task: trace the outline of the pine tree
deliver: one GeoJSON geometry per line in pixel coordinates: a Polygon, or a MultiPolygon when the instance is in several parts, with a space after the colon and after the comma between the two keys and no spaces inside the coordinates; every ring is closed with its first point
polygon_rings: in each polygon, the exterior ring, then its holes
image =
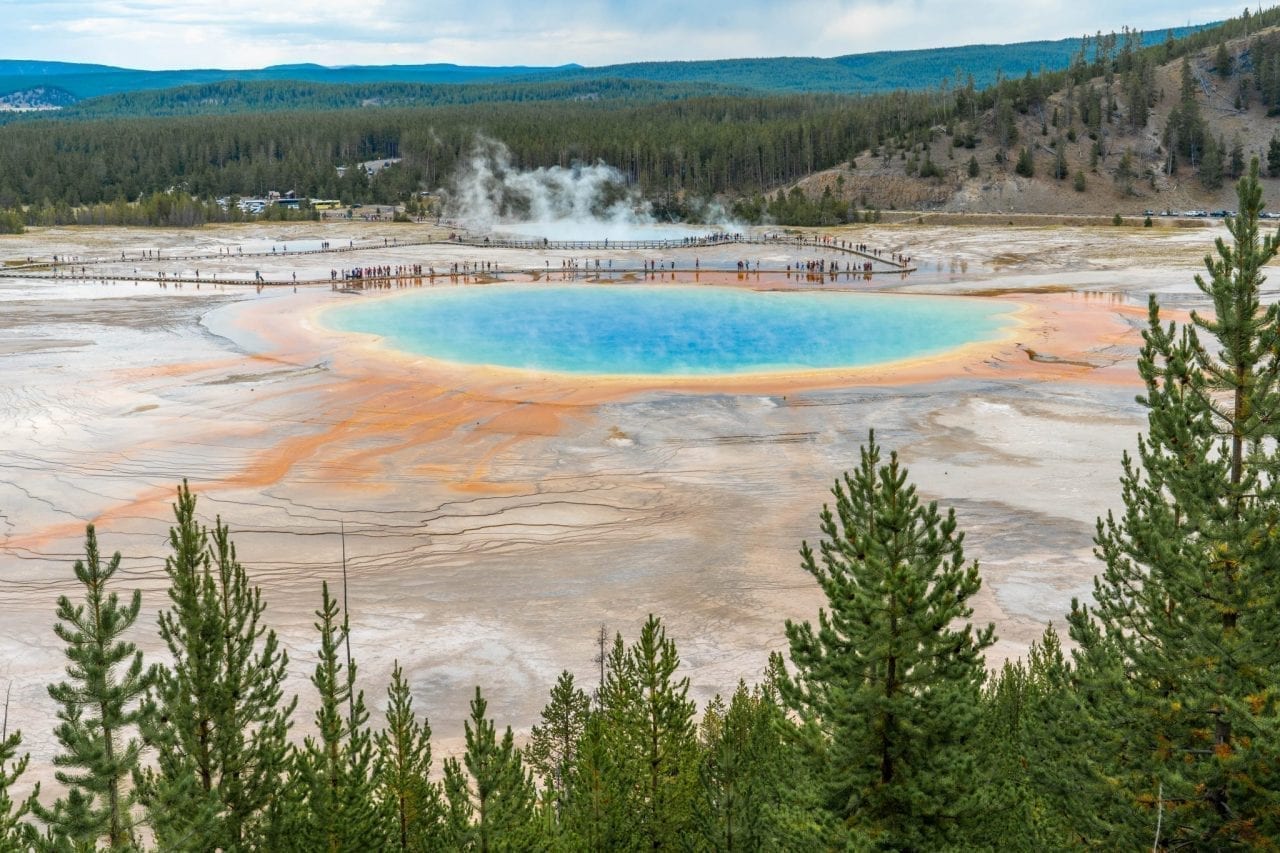
{"type": "Polygon", "coordinates": [[[1150,67],[1144,60],[1140,68],[1131,75],[1131,80],[1127,90],[1130,128],[1137,130],[1145,128],[1150,117],[1150,108],[1152,97],[1151,90],[1153,86],[1151,76],[1150,67]]]}
{"type": "Polygon", "coordinates": [[[443,786],[446,810],[442,843],[443,849],[452,850],[471,849],[474,809],[471,803],[469,783],[460,763],[456,758],[450,757],[444,761],[443,786]]]}
{"type": "Polygon", "coordinates": [[[1035,172],[1034,161],[1032,153],[1028,148],[1024,147],[1019,152],[1015,166],[1015,171],[1018,175],[1029,178],[1034,176],[1035,172]]]}
{"type": "Polygon", "coordinates": [[[54,758],[56,780],[68,789],[65,797],[57,799],[50,809],[37,804],[34,811],[49,827],[52,838],[76,847],[91,847],[101,842],[114,851],[137,847],[134,810],[135,794],[129,782],[138,769],[143,745],[133,734],[141,715],[141,702],[154,677],[153,670],[145,668],[142,655],[132,642],[121,639],[136,621],[141,605],[141,593],[135,590],[128,604],[122,604],[117,594],[106,589],[121,561],[118,551],[105,565],[101,562],[94,526],[86,527],[85,558],[74,564],[75,577],[85,588],[84,604],[75,605],[65,596],[59,597],[55,633],[66,645],[68,680],[48,687],[51,698],[60,705],[54,734],[62,750],[54,758]]]}
{"type": "Polygon", "coordinates": [[[1246,167],[1244,149],[1243,143],[1238,134],[1233,140],[1230,151],[1229,168],[1229,172],[1232,179],[1235,180],[1243,176],[1246,167]]]}
{"type": "Polygon", "coordinates": [[[9,734],[0,732],[0,850],[24,850],[33,848],[37,838],[36,830],[26,819],[38,801],[39,787],[38,782],[29,797],[16,803],[9,791],[24,773],[29,763],[29,756],[16,757],[22,739],[20,731],[9,734]]]}
{"type": "Polygon", "coordinates": [[[1223,183],[1224,168],[1222,144],[1210,134],[1206,138],[1203,157],[1199,171],[1199,178],[1206,189],[1220,189],[1223,183]]]}
{"type": "Polygon", "coordinates": [[[611,757],[625,782],[626,800],[614,803],[627,809],[634,824],[628,835],[644,846],[652,849],[675,847],[693,830],[693,808],[698,779],[698,749],[693,721],[696,706],[688,697],[689,679],[675,677],[680,661],[674,642],[668,639],[660,620],[650,614],[635,644],[625,648],[619,634],[611,651],[601,701],[611,757]]]}
{"type": "Polygon", "coordinates": [[[501,740],[497,736],[494,722],[486,717],[487,704],[478,686],[471,707],[471,717],[465,724],[466,749],[462,762],[470,778],[469,784],[455,760],[446,767],[446,791],[452,811],[460,815],[475,815],[462,830],[462,848],[485,852],[500,850],[528,850],[540,847],[534,809],[536,793],[532,780],[524,766],[511,729],[507,728],[501,740]]]}
{"type": "Polygon", "coordinates": [[[376,735],[378,795],[392,819],[391,848],[402,851],[424,851],[442,849],[444,810],[439,786],[430,780],[432,754],[430,742],[431,730],[425,718],[420,724],[413,711],[411,694],[400,665],[396,662],[388,690],[389,704],[386,716],[386,727],[376,735]]]}
{"type": "Polygon", "coordinates": [[[806,542],[802,549],[802,567],[818,581],[832,609],[819,611],[818,624],[786,622],[793,674],[779,681],[785,703],[800,716],[822,788],[824,807],[850,834],[834,843],[870,842],[892,848],[936,849],[959,844],[982,811],[976,801],[973,738],[979,712],[979,690],[985,676],[983,650],[994,642],[993,626],[974,633],[968,601],[981,587],[977,564],[966,565],[953,511],[942,517],[934,504],[922,505],[895,453],[884,466],[873,435],[862,450],[860,467],[834,485],[835,513],[825,506],[821,515],[820,562],[806,542]]]}
{"type": "Polygon", "coordinates": [[[967,173],[970,178],[975,178],[979,176],[980,172],[980,167],[975,155],[971,155],[967,165],[967,173]]]}
{"type": "Polygon", "coordinates": [[[1276,255],[1280,238],[1258,234],[1262,197],[1256,159],[1238,186],[1239,215],[1226,221],[1234,242],[1216,241],[1217,257],[1206,257],[1208,277],[1196,276],[1196,285],[1215,306],[1212,318],[1193,311],[1190,325],[1163,324],[1153,296],[1138,366],[1147,390],[1138,400],[1148,409],[1148,432],[1138,443],[1138,459],[1123,457],[1123,514],[1099,520],[1095,542],[1105,570],[1095,582],[1093,606],[1074,604],[1069,622],[1088,678],[1109,701],[1094,712],[1098,722],[1097,760],[1103,776],[1136,806],[1132,838],[1149,844],[1159,822],[1164,844],[1205,849],[1254,844],[1280,836],[1280,747],[1275,736],[1280,730],[1280,649],[1275,642],[1280,600],[1280,539],[1273,534],[1280,522],[1280,453],[1275,445],[1280,412],[1280,306],[1261,304],[1262,267],[1276,255]]]}
{"type": "Polygon", "coordinates": [[[1197,88],[1188,58],[1184,57],[1181,68],[1179,103],[1170,113],[1165,132],[1165,143],[1170,152],[1170,173],[1172,174],[1175,154],[1194,166],[1198,165],[1202,156],[1207,136],[1196,95],[1197,88]]]}
{"type": "Polygon", "coordinates": [[[1065,150],[1065,143],[1060,139],[1055,142],[1055,154],[1052,175],[1057,180],[1063,180],[1068,176],[1069,170],[1065,150]]]}
{"type": "Polygon", "coordinates": [[[353,661],[344,666],[339,659],[339,650],[350,632],[345,619],[338,623],[339,606],[322,583],[322,606],[315,614],[319,620],[315,625],[321,639],[320,656],[312,678],[320,702],[315,714],[318,737],[307,737],[296,760],[296,776],[304,790],[306,814],[299,828],[301,849],[335,852],[381,849],[386,840],[386,822],[377,803],[372,739],[366,725],[368,716],[362,692],[354,691],[356,668],[353,661]]]}
{"type": "Polygon", "coordinates": [[[1273,135],[1268,145],[1267,162],[1267,172],[1270,177],[1280,177],[1280,135],[1273,135]]]}
{"type": "Polygon", "coordinates": [[[1031,746],[1026,742],[1031,688],[1025,665],[1020,661],[1009,661],[990,680],[982,697],[982,711],[977,734],[984,760],[979,767],[987,793],[995,807],[988,812],[986,830],[990,837],[1000,840],[1000,849],[1010,851],[1048,849],[1046,845],[1037,845],[1032,841],[1039,835],[1036,818],[1047,811],[1041,801],[1030,770],[1031,746]]]}
{"type": "Polygon", "coordinates": [[[1234,68],[1234,61],[1227,48],[1225,41],[1219,41],[1215,55],[1214,67],[1216,72],[1223,77],[1230,77],[1234,68]]]}
{"type": "Polygon", "coordinates": [[[176,525],[170,529],[171,554],[165,562],[171,608],[159,615],[159,632],[173,658],[172,666],[159,669],[140,728],[157,753],[156,766],[143,772],[140,787],[157,843],[168,849],[238,850],[262,848],[268,805],[279,789],[290,758],[287,737],[295,701],[282,702],[288,660],[274,634],[259,623],[266,606],[237,559],[228,529],[218,518],[212,535],[195,520],[196,499],[184,481],[174,507],[176,525]]]}
{"type": "Polygon", "coordinates": [[[1135,176],[1135,170],[1131,151],[1126,149],[1119,161],[1113,176],[1115,182],[1126,195],[1133,194],[1133,180],[1135,176]]]}
{"type": "Polygon", "coordinates": [[[1058,850],[1078,846],[1106,847],[1111,839],[1090,832],[1113,819],[1116,807],[1104,790],[1081,784],[1088,776],[1089,732],[1086,716],[1077,710],[1088,698],[1076,692],[1072,669],[1064,654],[1056,632],[1051,626],[1030,649],[1026,661],[1009,662],[989,681],[983,696],[982,715],[977,734],[983,759],[979,768],[980,782],[992,804],[985,815],[979,839],[987,847],[1012,851],[1058,850]]]}
{"type": "Polygon", "coordinates": [[[568,790],[568,775],[576,761],[578,744],[582,736],[590,710],[590,700],[586,693],[575,686],[573,675],[566,670],[561,673],[551,692],[550,701],[541,713],[541,724],[532,727],[526,753],[529,766],[541,776],[545,788],[551,792],[557,815],[561,809],[568,790]]]}
{"type": "Polygon", "coordinates": [[[633,844],[630,816],[626,809],[628,789],[625,777],[610,750],[603,713],[593,712],[588,716],[567,781],[567,794],[560,819],[560,838],[564,849],[598,851],[622,849],[633,844]]]}
{"type": "Polygon", "coordinates": [[[697,822],[708,849],[728,851],[777,849],[794,850],[819,848],[825,832],[818,822],[817,791],[798,754],[789,741],[793,726],[779,703],[774,682],[781,663],[775,659],[765,683],[750,691],[741,681],[727,707],[718,695],[706,707],[699,730],[703,757],[697,822]]]}

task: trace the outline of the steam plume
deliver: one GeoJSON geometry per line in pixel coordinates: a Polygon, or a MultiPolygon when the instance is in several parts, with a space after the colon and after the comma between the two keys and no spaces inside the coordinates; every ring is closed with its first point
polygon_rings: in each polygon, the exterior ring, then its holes
{"type": "Polygon", "coordinates": [[[698,230],[682,225],[658,225],[647,204],[621,171],[606,164],[543,167],[523,171],[512,165],[510,152],[502,142],[481,138],[465,166],[457,172],[446,210],[449,216],[475,231],[526,235],[558,240],[624,240],[645,237],[684,237],[698,230]]]}

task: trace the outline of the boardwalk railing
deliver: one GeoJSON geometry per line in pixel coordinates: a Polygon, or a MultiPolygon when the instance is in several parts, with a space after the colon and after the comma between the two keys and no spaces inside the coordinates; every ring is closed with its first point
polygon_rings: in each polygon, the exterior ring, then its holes
{"type": "Polygon", "coordinates": [[[625,250],[672,250],[739,245],[765,245],[826,250],[863,257],[901,270],[909,267],[906,261],[856,248],[850,241],[809,237],[772,235],[756,236],[731,235],[702,237],[625,241],[603,240],[571,241],[546,239],[520,240],[490,237],[459,237],[443,242],[482,248],[504,248],[534,250],[578,251],[625,250]]]}
{"type": "Polygon", "coordinates": [[[495,248],[537,250],[602,251],[613,250],[668,250],[717,246],[741,243],[754,242],[743,238],[715,237],[664,239],[632,240],[596,240],[574,241],[543,239],[514,239],[489,237],[483,238],[466,237],[444,242],[481,248],[495,248]]]}
{"type": "MultiPolygon", "coordinates": [[[[86,277],[74,274],[74,268],[116,263],[213,262],[249,258],[274,258],[343,253],[382,249],[386,250],[435,245],[464,246],[483,249],[513,249],[537,251],[603,251],[656,250],[669,251],[742,245],[759,245],[824,250],[857,256],[885,265],[895,272],[912,270],[909,260],[862,250],[848,241],[817,237],[718,235],[699,237],[629,241],[601,240],[576,241],[460,236],[456,235],[448,239],[400,240],[331,246],[327,248],[284,251],[205,253],[193,255],[156,255],[88,258],[58,256],[0,268],[0,277],[86,277]]],[[[146,276],[115,274],[91,276],[98,279],[117,280],[147,280],[146,276]]],[[[186,281],[230,282],[230,279],[211,279],[197,276],[186,281]]]]}

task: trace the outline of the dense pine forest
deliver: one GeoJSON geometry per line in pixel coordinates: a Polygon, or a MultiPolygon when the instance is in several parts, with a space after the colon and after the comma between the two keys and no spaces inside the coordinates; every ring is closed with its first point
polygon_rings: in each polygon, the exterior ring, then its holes
{"type": "Polygon", "coordinates": [[[306,112],[389,107],[422,107],[487,103],[516,103],[558,101],[614,101],[651,102],[717,95],[760,95],[749,90],[721,85],[595,77],[583,81],[447,84],[377,83],[355,84],[327,84],[302,82],[226,81],[154,91],[137,91],[91,99],[60,111],[59,118],[130,117],[153,117],[251,112],[302,111],[306,112]]]}
{"type": "MultiPolygon", "coordinates": [[[[1280,9],[1270,9],[1146,47],[1134,30],[1083,40],[1069,67],[977,86],[970,75],[934,89],[859,96],[710,94],[683,84],[615,80],[601,82],[369,87],[290,83],[221,84],[167,92],[124,95],[80,108],[87,117],[99,109],[110,117],[36,118],[0,126],[0,207],[9,226],[116,220],[102,208],[88,216],[76,212],[89,206],[127,205],[160,193],[206,201],[225,196],[258,196],[275,190],[354,203],[396,203],[447,186],[483,136],[506,144],[516,168],[603,162],[616,166],[661,218],[684,218],[712,199],[740,200],[743,217],[770,215],[777,221],[829,225],[852,218],[850,204],[811,223],[784,204],[768,207],[779,189],[815,172],[853,161],[860,153],[902,156],[922,178],[942,172],[917,150],[941,134],[965,150],[981,138],[995,141],[1012,166],[1019,155],[1018,116],[1041,115],[1048,135],[1047,98],[1065,91],[1072,108],[1053,117],[1054,134],[1096,136],[1101,125],[1119,122],[1145,126],[1151,106],[1163,97],[1195,98],[1189,83],[1181,93],[1163,93],[1154,84],[1155,67],[1280,23],[1280,9]],[[337,167],[393,156],[403,161],[371,178],[352,167],[340,178],[337,167]],[[205,110],[216,114],[134,117],[136,110],[179,113],[205,110]],[[355,99],[366,106],[345,109],[355,99]]],[[[1187,169],[1222,162],[1223,153],[1199,113],[1186,106],[1164,130],[1170,151],[1187,169]]],[[[1242,84],[1243,97],[1275,98],[1274,37],[1256,35],[1258,61],[1242,84]]],[[[188,217],[156,224],[196,224],[188,217]]]]}
{"type": "Polygon", "coordinates": [[[903,461],[870,439],[821,512],[821,540],[800,548],[799,566],[825,593],[827,604],[812,620],[785,624],[787,643],[755,685],[722,685],[722,696],[696,709],[677,649],[657,616],[605,646],[598,684],[561,674],[525,744],[488,715],[484,691],[476,687],[462,754],[435,761],[428,721],[415,711],[405,670],[395,667],[384,721],[371,720],[345,613],[326,584],[317,591],[313,719],[302,719],[285,688],[286,657],[270,627],[270,612],[222,521],[201,524],[193,491],[179,487],[166,562],[170,599],[155,626],[169,654],[150,662],[136,649],[141,597],[120,588],[118,555],[106,557],[91,526],[74,573],[84,592],[58,600],[55,632],[67,652],[65,679],[48,687],[56,705],[57,788],[17,800],[13,788],[29,769],[16,731],[0,743],[0,848],[78,850],[860,850],[1274,849],[1280,836],[1280,443],[1280,305],[1261,303],[1262,270],[1280,250],[1280,236],[1259,232],[1262,195],[1256,160],[1238,186],[1239,210],[1196,283],[1215,311],[1168,323],[1153,296],[1138,362],[1148,420],[1136,456],[1123,458],[1122,511],[1098,520],[1095,542],[1100,568],[1090,602],[1075,602],[1066,617],[1067,640],[1049,628],[1027,657],[990,673],[984,653],[995,641],[993,627],[972,624],[970,601],[982,583],[955,516],[919,499],[903,461]]]}

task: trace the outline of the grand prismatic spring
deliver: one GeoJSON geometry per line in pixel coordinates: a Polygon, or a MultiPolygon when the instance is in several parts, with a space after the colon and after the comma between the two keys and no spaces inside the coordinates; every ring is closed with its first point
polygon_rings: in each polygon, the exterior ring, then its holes
{"type": "Polygon", "coordinates": [[[513,286],[419,291],[400,297],[329,310],[324,320],[339,330],[380,335],[390,347],[454,362],[577,374],[695,376],[806,371],[862,366],[939,353],[963,344],[994,339],[1008,325],[1009,306],[955,297],[913,297],[850,293],[802,293],[703,287],[597,286],[513,286]]]}

